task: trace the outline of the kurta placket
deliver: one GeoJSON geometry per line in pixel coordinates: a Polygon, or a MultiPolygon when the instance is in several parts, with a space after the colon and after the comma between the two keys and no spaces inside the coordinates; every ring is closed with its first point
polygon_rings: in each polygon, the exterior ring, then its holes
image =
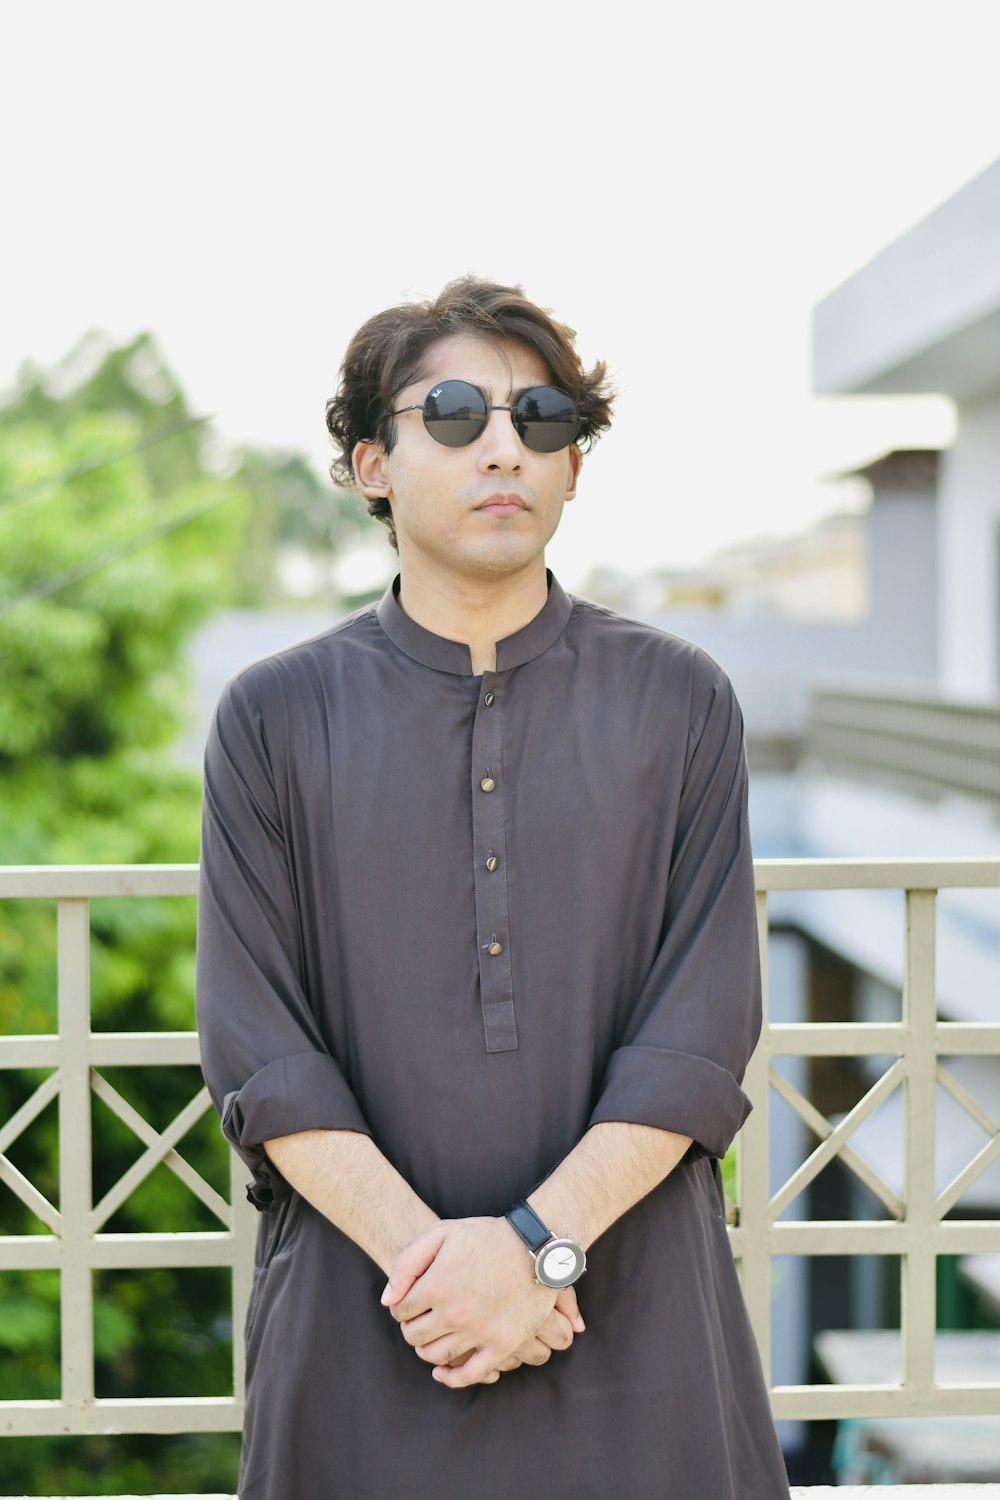
{"type": "Polygon", "coordinates": [[[511,939],[507,882],[506,809],[509,769],[504,757],[504,692],[510,672],[484,673],[478,701],[472,741],[472,795],[475,881],[480,981],[485,1042],[487,1052],[512,1051],[518,1046],[511,965],[511,939]]]}
{"type": "MultiPolygon", "coordinates": [[[[548,573],[549,594],[545,606],[529,624],[511,636],[496,643],[496,671],[483,674],[476,704],[470,768],[478,963],[485,1049],[488,1053],[510,1052],[518,1048],[512,969],[508,872],[509,777],[518,772],[505,753],[506,702],[512,673],[542,655],[560,639],[570,619],[573,604],[548,573]]],[[[398,601],[398,578],[377,606],[377,619],[388,638],[412,659],[432,669],[468,678],[473,675],[470,650],[466,644],[433,635],[406,615],[398,601]]]]}

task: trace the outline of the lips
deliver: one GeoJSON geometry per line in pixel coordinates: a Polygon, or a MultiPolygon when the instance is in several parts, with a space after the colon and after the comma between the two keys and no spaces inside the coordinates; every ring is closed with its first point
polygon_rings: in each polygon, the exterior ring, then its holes
{"type": "Polygon", "coordinates": [[[512,515],[528,508],[520,496],[511,492],[492,495],[475,508],[484,511],[499,515],[512,515]]]}

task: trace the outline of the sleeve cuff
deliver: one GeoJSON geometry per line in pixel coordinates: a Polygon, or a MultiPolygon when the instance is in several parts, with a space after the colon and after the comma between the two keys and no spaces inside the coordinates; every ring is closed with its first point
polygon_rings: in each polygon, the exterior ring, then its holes
{"type": "Polygon", "coordinates": [[[291,1193],[290,1186],[264,1152],[262,1141],[311,1129],[346,1129],[369,1135],[371,1131],[335,1060],[326,1053],[309,1052],[273,1060],[255,1073],[240,1090],[226,1094],[222,1112],[222,1132],[253,1173],[254,1181],[247,1188],[248,1199],[261,1210],[291,1193]]]}
{"type": "Polygon", "coordinates": [[[731,1073],[710,1060],[694,1054],[637,1045],[621,1048],[612,1054],[605,1076],[602,1092],[588,1124],[617,1121],[645,1124],[692,1137],[697,1149],[689,1148],[695,1154],[723,1157],[751,1110],[752,1104],[731,1073]]]}

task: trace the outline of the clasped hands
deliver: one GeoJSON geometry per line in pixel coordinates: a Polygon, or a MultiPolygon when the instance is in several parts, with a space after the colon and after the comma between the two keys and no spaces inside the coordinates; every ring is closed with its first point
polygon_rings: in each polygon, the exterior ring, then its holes
{"type": "Polygon", "coordinates": [[[516,1234],[503,1217],[440,1220],[397,1255],[381,1299],[420,1358],[433,1366],[431,1373],[438,1382],[453,1388],[495,1383],[501,1374],[524,1364],[543,1365],[555,1350],[566,1350],[585,1328],[573,1286],[559,1291],[540,1285],[535,1279],[532,1260],[516,1234]]]}

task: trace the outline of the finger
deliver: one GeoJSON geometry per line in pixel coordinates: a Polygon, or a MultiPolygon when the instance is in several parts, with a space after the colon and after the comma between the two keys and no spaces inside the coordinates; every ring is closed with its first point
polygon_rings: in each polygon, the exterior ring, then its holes
{"type": "Polygon", "coordinates": [[[413,1318],[402,1320],[398,1319],[404,1339],[413,1347],[419,1347],[441,1338],[448,1336],[454,1332],[432,1311],[413,1318]]]}
{"type": "Polygon", "coordinates": [[[419,1358],[435,1366],[449,1366],[459,1369],[464,1363],[464,1357],[474,1351],[474,1346],[470,1345],[467,1340],[456,1334],[449,1334],[414,1349],[419,1358]]]}
{"type": "Polygon", "coordinates": [[[381,1296],[381,1304],[392,1312],[395,1317],[395,1304],[410,1292],[418,1277],[404,1274],[400,1272],[393,1272],[397,1280],[388,1282],[381,1296]]]}
{"type": "Polygon", "coordinates": [[[428,1288],[428,1280],[422,1275],[415,1280],[411,1287],[398,1298],[388,1309],[392,1317],[401,1323],[412,1320],[434,1310],[435,1294],[428,1288]]]}
{"type": "Polygon", "coordinates": [[[553,1311],[536,1332],[535,1337],[540,1340],[550,1349],[565,1350],[572,1345],[574,1334],[573,1326],[567,1318],[560,1313],[553,1311]]]}
{"type": "MultiPolygon", "coordinates": [[[[511,1356],[509,1360],[503,1362],[481,1379],[480,1384],[494,1384],[499,1378],[500,1373],[517,1367],[520,1361],[511,1356]]],[[[458,1368],[466,1362],[474,1351],[470,1350],[459,1358],[449,1362],[449,1368],[458,1368]]]]}
{"type": "Polygon", "coordinates": [[[575,1287],[571,1286],[559,1290],[554,1306],[556,1310],[568,1319],[576,1333],[584,1333],[586,1326],[579,1309],[575,1287]]]}
{"type": "Polygon", "coordinates": [[[447,1367],[435,1366],[432,1371],[432,1376],[437,1383],[452,1389],[464,1389],[479,1384],[493,1384],[499,1377],[500,1371],[496,1369],[488,1369],[479,1374],[468,1372],[468,1366],[464,1365],[453,1370],[447,1367]]]}
{"type": "Polygon", "coordinates": [[[478,1349],[470,1358],[457,1368],[452,1369],[443,1364],[436,1365],[432,1371],[433,1378],[442,1384],[454,1389],[463,1388],[483,1381],[484,1377],[495,1371],[500,1361],[495,1361],[493,1353],[478,1349]]]}
{"type": "Polygon", "coordinates": [[[390,1307],[395,1305],[407,1294],[414,1283],[429,1268],[441,1247],[445,1237],[445,1226],[442,1221],[417,1238],[398,1255],[390,1270],[389,1279],[380,1299],[383,1306],[390,1307]]]}
{"type": "Polygon", "coordinates": [[[401,1292],[398,1299],[387,1308],[391,1315],[397,1322],[404,1323],[433,1311],[433,1299],[423,1278],[419,1276],[405,1292],[401,1292]]]}
{"type": "Polygon", "coordinates": [[[523,1362],[515,1352],[509,1356],[495,1367],[497,1372],[502,1373],[506,1373],[514,1370],[520,1367],[523,1362]]]}
{"type": "Polygon", "coordinates": [[[519,1347],[517,1351],[522,1363],[535,1367],[541,1366],[548,1362],[552,1354],[552,1348],[543,1342],[536,1336],[519,1347]]]}

